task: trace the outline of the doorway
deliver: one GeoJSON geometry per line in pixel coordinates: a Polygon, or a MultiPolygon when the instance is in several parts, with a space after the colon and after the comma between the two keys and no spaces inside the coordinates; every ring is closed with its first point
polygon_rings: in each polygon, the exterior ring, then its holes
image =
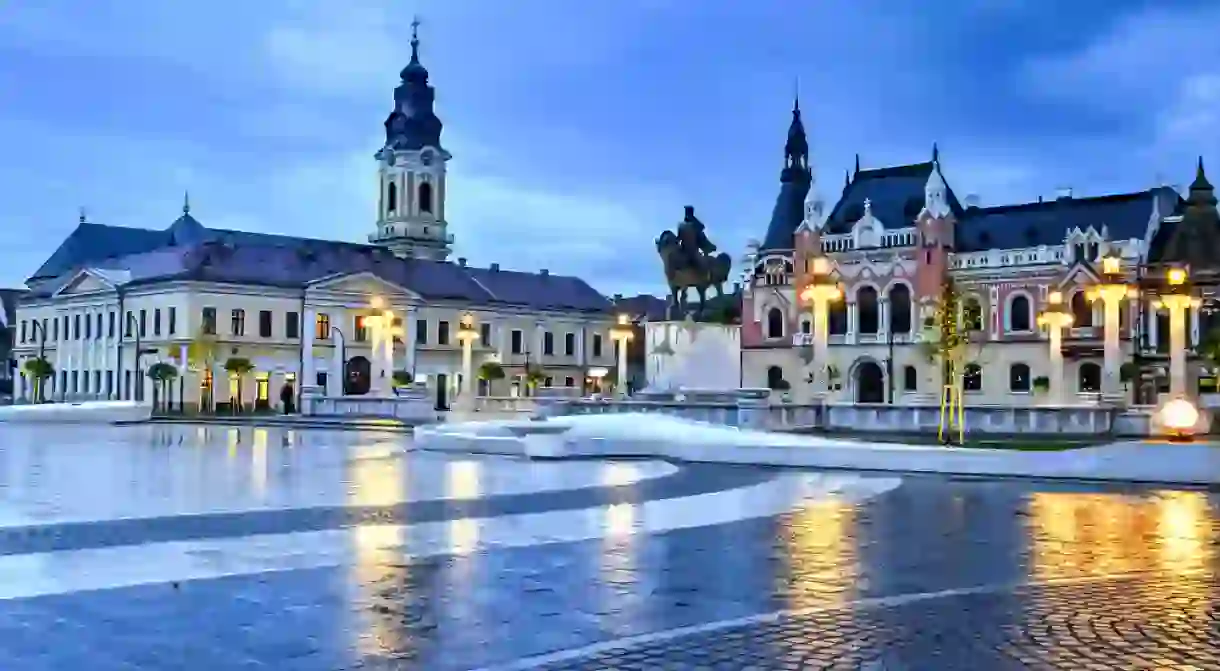
{"type": "Polygon", "coordinates": [[[856,371],[856,402],[861,403],[883,403],[885,399],[884,376],[881,368],[875,361],[864,361],[858,364],[856,371]]]}
{"type": "Polygon", "coordinates": [[[362,356],[356,356],[347,361],[345,365],[344,390],[344,395],[363,395],[369,393],[371,380],[371,365],[368,359],[362,356]]]}
{"type": "Polygon", "coordinates": [[[448,378],[447,374],[441,373],[436,375],[436,402],[435,409],[439,411],[448,410],[448,398],[447,394],[448,378]]]}

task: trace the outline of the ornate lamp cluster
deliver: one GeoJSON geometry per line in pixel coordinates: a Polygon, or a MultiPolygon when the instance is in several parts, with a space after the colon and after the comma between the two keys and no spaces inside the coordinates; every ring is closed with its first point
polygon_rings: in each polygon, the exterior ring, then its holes
{"type": "Polygon", "coordinates": [[[634,325],[632,324],[628,315],[620,313],[617,317],[616,322],[610,329],[610,336],[616,347],[617,360],[616,377],[616,385],[620,395],[627,396],[627,361],[628,357],[627,350],[628,344],[634,339],[635,333],[634,325]]]}
{"type": "Polygon", "coordinates": [[[830,259],[823,255],[819,255],[810,259],[810,272],[808,284],[803,290],[799,298],[810,306],[812,315],[813,347],[813,391],[816,396],[824,396],[829,393],[830,373],[830,364],[828,354],[829,322],[829,303],[842,299],[844,291],[832,275],[830,259]]]}

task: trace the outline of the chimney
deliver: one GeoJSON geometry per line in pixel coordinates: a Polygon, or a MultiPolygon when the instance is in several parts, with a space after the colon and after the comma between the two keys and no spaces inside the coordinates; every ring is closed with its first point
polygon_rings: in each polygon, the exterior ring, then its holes
{"type": "Polygon", "coordinates": [[[544,277],[548,277],[549,275],[549,270],[544,268],[539,271],[540,276],[544,277]]]}
{"type": "Polygon", "coordinates": [[[967,209],[980,207],[980,197],[976,194],[969,194],[965,197],[964,204],[967,209]]]}
{"type": "Polygon", "coordinates": [[[490,265],[490,269],[492,272],[496,272],[500,270],[500,264],[496,263],[491,263],[490,265]]]}
{"type": "Polygon", "coordinates": [[[460,257],[456,260],[458,260],[458,265],[463,268],[467,267],[467,258],[463,257],[460,257]]]}
{"type": "Polygon", "coordinates": [[[623,295],[620,293],[616,294],[614,294],[613,299],[614,302],[619,302],[623,299],[623,295]]]}
{"type": "Polygon", "coordinates": [[[1072,187],[1060,187],[1056,189],[1056,200],[1062,200],[1071,199],[1073,196],[1072,187]]]}
{"type": "Polygon", "coordinates": [[[1039,194],[1037,203],[1042,203],[1044,202],[1043,198],[1044,197],[1040,195],[1039,194]]]}

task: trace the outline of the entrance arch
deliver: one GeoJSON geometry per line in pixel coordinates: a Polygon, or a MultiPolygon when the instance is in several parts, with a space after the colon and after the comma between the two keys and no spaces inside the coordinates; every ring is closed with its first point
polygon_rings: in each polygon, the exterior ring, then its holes
{"type": "Polygon", "coordinates": [[[869,359],[859,361],[856,365],[854,377],[855,399],[857,403],[885,403],[885,395],[884,373],[881,367],[876,361],[869,359]]]}
{"type": "Polygon", "coordinates": [[[371,365],[368,359],[362,356],[357,356],[348,360],[345,365],[344,378],[344,395],[363,395],[368,393],[370,389],[371,365]]]}

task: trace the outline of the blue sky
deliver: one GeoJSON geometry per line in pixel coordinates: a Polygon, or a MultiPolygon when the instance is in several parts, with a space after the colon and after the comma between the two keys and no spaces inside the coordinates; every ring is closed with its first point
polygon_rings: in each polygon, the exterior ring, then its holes
{"type": "Polygon", "coordinates": [[[0,285],[18,286],[75,226],[80,206],[98,223],[161,228],[179,215],[184,190],[191,192],[192,211],[205,225],[363,241],[372,228],[376,188],[374,160],[398,71],[408,59],[411,15],[422,15],[423,59],[437,88],[447,147],[453,152],[448,211],[459,254],[475,263],[582,275],[606,294],[659,289],[661,273],[651,241],[692,203],[721,247],[738,257],[748,239],[762,237],[775,196],[794,83],[798,80],[820,190],[832,202],[857,151],[866,167],[926,160],[937,140],[948,179],[958,194],[978,193],[984,205],[1032,199],[1066,185],[1085,195],[1148,188],[1157,180],[1188,184],[1198,153],[1220,162],[1220,2],[1174,2],[973,0],[961,2],[729,0],[282,0],[170,3],[153,0],[7,2],[0,16],[0,227],[0,285]]]}

